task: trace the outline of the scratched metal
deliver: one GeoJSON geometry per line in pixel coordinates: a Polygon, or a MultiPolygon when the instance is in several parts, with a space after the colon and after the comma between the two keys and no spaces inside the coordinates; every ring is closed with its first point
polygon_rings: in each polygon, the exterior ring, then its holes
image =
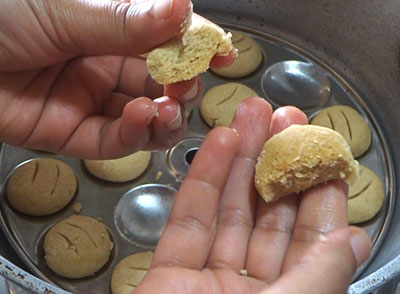
{"type": "MultiPolygon", "coordinates": [[[[18,148],[4,144],[1,153],[0,180],[3,195],[0,199],[2,227],[11,244],[29,269],[38,277],[65,290],[78,294],[101,293],[110,293],[110,276],[115,265],[123,258],[133,253],[149,249],[124,237],[114,224],[114,209],[122,196],[135,187],[151,183],[166,185],[178,189],[188,165],[185,158],[187,152],[192,150],[210,129],[202,119],[196,107],[189,118],[189,127],[185,137],[186,141],[170,151],[153,152],[150,165],[143,175],[136,180],[121,184],[113,184],[97,179],[89,174],[79,159],[18,148]],[[73,206],[79,202],[82,206],[81,215],[87,215],[100,219],[108,228],[115,246],[109,261],[103,268],[92,277],[76,280],[62,278],[53,273],[44,263],[42,244],[45,233],[57,222],[73,214],[73,206]],[[15,167],[25,161],[37,157],[49,157],[62,160],[72,167],[79,181],[77,193],[71,203],[58,213],[45,217],[33,217],[22,215],[10,207],[6,200],[4,188],[7,179],[15,167]],[[170,165],[175,162],[176,166],[170,165]]],[[[373,239],[373,255],[356,273],[355,280],[373,258],[380,246],[391,219],[394,188],[393,168],[391,164],[391,155],[388,150],[384,135],[377,124],[373,114],[363,102],[363,100],[352,87],[329,67],[300,48],[263,32],[251,31],[225,23],[224,28],[243,31],[255,39],[261,46],[264,57],[261,66],[251,75],[238,79],[226,79],[211,73],[205,73],[203,77],[206,91],[214,86],[233,81],[242,83],[254,89],[261,97],[265,97],[261,84],[263,73],[273,64],[287,60],[295,60],[307,62],[323,69],[331,85],[330,97],[322,107],[338,104],[348,105],[358,110],[365,118],[372,130],[372,144],[368,152],[358,159],[360,163],[368,167],[378,174],[384,185],[385,197],[382,209],[374,219],[360,225],[373,239]]],[[[320,109],[305,112],[311,119],[320,109]]]]}

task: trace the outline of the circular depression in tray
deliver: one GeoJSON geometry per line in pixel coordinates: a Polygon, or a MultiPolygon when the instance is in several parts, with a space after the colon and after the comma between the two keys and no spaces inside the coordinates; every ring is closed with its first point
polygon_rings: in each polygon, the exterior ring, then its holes
{"type": "MultiPolygon", "coordinates": [[[[199,107],[196,107],[189,116],[188,129],[184,139],[168,151],[153,152],[150,165],[143,176],[128,183],[114,184],[92,178],[84,168],[81,160],[59,155],[28,150],[3,144],[1,152],[0,182],[3,183],[1,202],[1,225],[10,242],[27,266],[38,276],[76,294],[92,292],[110,294],[109,286],[112,270],[118,262],[128,255],[145,250],[143,246],[151,247],[155,245],[165,219],[169,204],[164,205],[159,192],[153,192],[141,200],[141,196],[136,194],[138,187],[156,187],[160,186],[169,191],[178,189],[201,142],[210,129],[199,114],[199,107]],[[73,281],[56,276],[43,269],[44,264],[40,259],[40,245],[43,235],[52,225],[76,212],[73,210],[76,204],[82,205],[81,215],[87,215],[101,220],[109,229],[114,241],[113,257],[108,265],[99,274],[92,278],[73,281]],[[7,202],[4,187],[7,177],[14,168],[23,162],[40,156],[59,159],[71,166],[77,176],[79,189],[69,205],[55,214],[44,217],[32,217],[21,214],[12,209],[7,202]],[[163,221],[152,225],[143,223],[142,216],[156,217],[159,213],[163,215],[163,221]],[[134,227],[125,217],[137,215],[140,221],[136,221],[134,227]],[[118,213],[124,206],[131,207],[132,211],[118,213]],[[129,226],[124,228],[127,221],[129,226]],[[128,231],[128,238],[124,235],[128,231]]],[[[372,259],[378,250],[391,218],[394,199],[394,182],[391,158],[384,136],[371,111],[354,89],[340,76],[328,66],[305,51],[292,44],[263,32],[256,31],[233,25],[222,25],[228,30],[236,30],[246,33],[260,44],[263,55],[262,63],[258,69],[248,76],[236,79],[227,79],[210,72],[203,74],[205,92],[212,87],[233,81],[244,84],[272,103],[275,108],[284,104],[294,104],[301,108],[311,118],[324,107],[339,104],[348,105],[362,114],[372,131],[372,141],[370,149],[362,156],[356,159],[362,164],[373,170],[384,184],[385,197],[382,209],[373,219],[360,225],[373,239],[373,250],[370,259],[357,271],[355,278],[359,275],[372,259]],[[275,67],[280,73],[280,83],[300,83],[300,89],[311,90],[313,96],[307,101],[291,97],[289,90],[285,100],[273,98],[276,87],[281,91],[277,84],[272,83],[273,91],[265,83],[266,78],[275,67]],[[322,70],[324,78],[315,78],[311,73],[308,78],[302,76],[307,70],[296,76],[288,75],[281,64],[294,61],[306,64],[306,68],[322,70]],[[326,86],[329,85],[329,94],[326,86]]]]}
{"type": "Polygon", "coordinates": [[[165,185],[155,184],[148,184],[136,187],[126,193],[120,200],[116,206],[114,213],[114,222],[121,236],[134,243],[140,246],[149,247],[155,247],[167,221],[176,191],[175,189],[165,185]]]}

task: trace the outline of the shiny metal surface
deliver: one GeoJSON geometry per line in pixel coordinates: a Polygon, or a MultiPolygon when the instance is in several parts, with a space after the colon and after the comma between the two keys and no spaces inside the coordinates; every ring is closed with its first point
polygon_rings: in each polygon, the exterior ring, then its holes
{"type": "Polygon", "coordinates": [[[114,213],[114,222],[120,234],[130,241],[140,246],[147,247],[152,247],[156,246],[167,221],[176,191],[176,190],[165,185],[153,184],[148,184],[136,187],[126,193],[120,200],[116,206],[114,213]]]}
{"type": "Polygon", "coordinates": [[[204,139],[203,137],[191,137],[183,140],[176,145],[167,152],[167,160],[168,166],[172,173],[176,175],[177,178],[182,179],[185,177],[196,150],[198,149],[204,139]]]}
{"type": "Polygon", "coordinates": [[[264,73],[262,77],[262,88],[267,100],[276,107],[287,105],[291,105],[296,106],[306,112],[314,110],[323,105],[327,102],[330,96],[330,91],[331,85],[324,70],[314,64],[295,60],[288,60],[272,64],[264,73]]]}

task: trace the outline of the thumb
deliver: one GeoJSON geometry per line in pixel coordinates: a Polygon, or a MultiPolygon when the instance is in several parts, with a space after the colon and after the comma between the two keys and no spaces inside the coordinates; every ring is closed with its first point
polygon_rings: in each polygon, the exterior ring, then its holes
{"type": "Polygon", "coordinates": [[[327,294],[331,294],[346,293],[348,287],[351,282],[355,270],[368,258],[371,247],[371,243],[369,237],[362,229],[355,227],[348,227],[328,233],[323,241],[316,243],[298,264],[285,273],[273,284],[268,289],[263,291],[262,294],[282,293],[289,294],[299,293],[318,294],[322,293],[327,294]]]}
{"type": "Polygon", "coordinates": [[[144,53],[169,40],[181,30],[190,14],[191,8],[191,0],[133,0],[129,1],[125,0],[118,1],[104,0],[80,0],[76,1],[66,0],[43,0],[47,13],[56,33],[55,41],[58,47],[68,52],[74,52],[86,55],[98,55],[102,54],[128,56],[134,56],[144,53]]]}

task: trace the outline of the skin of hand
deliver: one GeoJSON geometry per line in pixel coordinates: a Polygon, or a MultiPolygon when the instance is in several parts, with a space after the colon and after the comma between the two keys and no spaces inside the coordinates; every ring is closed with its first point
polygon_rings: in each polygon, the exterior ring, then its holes
{"type": "MultiPolygon", "coordinates": [[[[147,72],[144,59],[138,57],[172,38],[180,32],[188,17],[190,9],[190,0],[149,0],[123,1],[101,0],[6,0],[0,2],[0,141],[23,147],[42,150],[90,159],[101,159],[121,157],[139,150],[162,149],[172,146],[183,134],[186,128],[186,113],[199,101],[202,94],[202,86],[200,78],[163,87],[152,80],[147,72]]],[[[233,62],[233,53],[226,57],[218,57],[210,63],[216,66],[225,66],[233,62]]]]}
{"type": "Polygon", "coordinates": [[[315,293],[334,294],[345,293],[355,271],[368,257],[371,245],[368,235],[360,228],[347,226],[347,185],[338,179],[312,188],[299,195],[291,195],[269,205],[257,195],[253,182],[255,163],[265,141],[270,137],[292,124],[307,124],[307,117],[295,107],[282,107],[272,113],[271,107],[265,100],[258,98],[249,98],[242,103],[236,112],[231,129],[223,127],[214,129],[209,133],[193,160],[189,171],[176,196],[167,225],[160,239],[149,271],[141,283],[135,290],[135,294],[160,293],[188,294],[257,293],[268,294],[315,293]],[[240,274],[243,269],[247,270],[247,275],[240,274]]]}

